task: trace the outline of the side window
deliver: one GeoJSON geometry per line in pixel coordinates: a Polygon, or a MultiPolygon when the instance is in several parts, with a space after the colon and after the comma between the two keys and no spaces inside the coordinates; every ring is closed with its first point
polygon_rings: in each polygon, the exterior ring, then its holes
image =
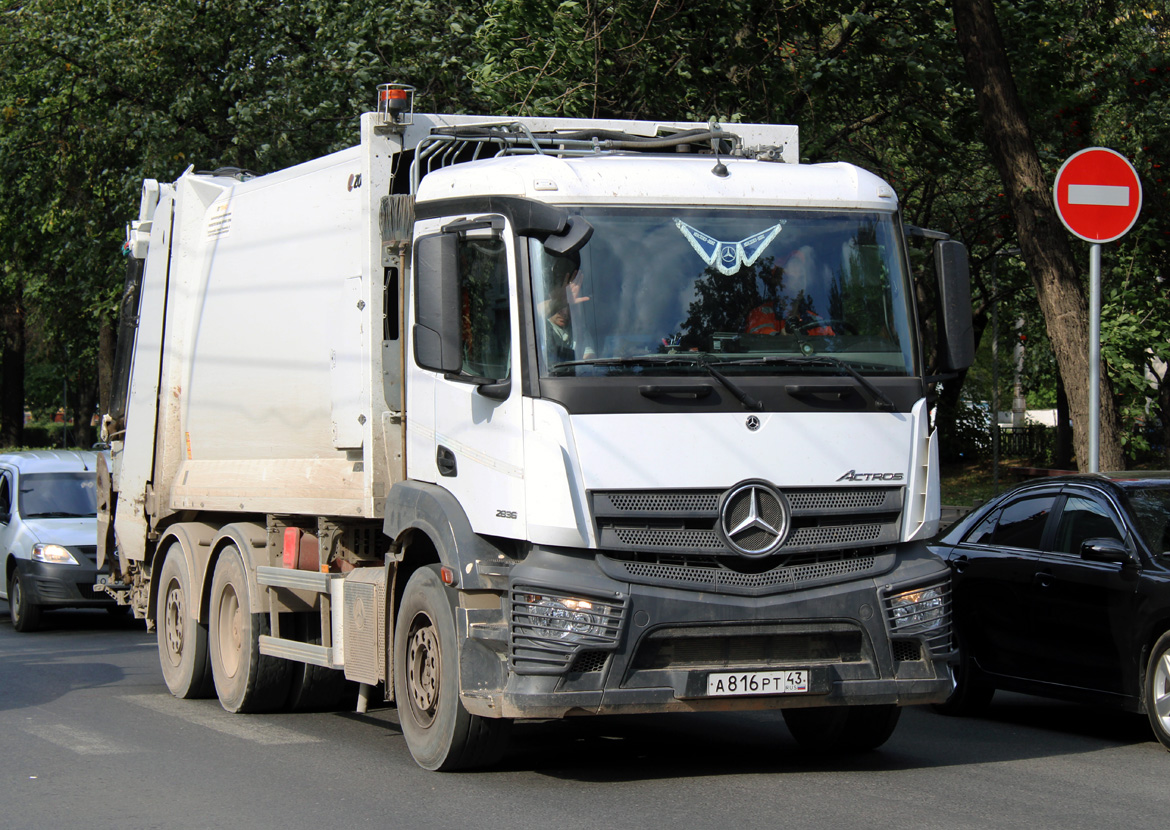
{"type": "Polygon", "coordinates": [[[10,476],[6,471],[0,474],[0,523],[6,523],[9,521],[12,507],[12,489],[10,481],[10,476]]]}
{"type": "Polygon", "coordinates": [[[459,277],[459,293],[461,305],[461,337],[463,352],[463,375],[503,380],[509,376],[511,331],[508,291],[506,251],[504,241],[498,236],[468,236],[460,236],[458,247],[459,277]]]}
{"type": "Polygon", "coordinates": [[[1070,554],[1079,554],[1083,542],[1092,538],[1107,538],[1123,540],[1124,535],[1110,510],[1096,501],[1080,496],[1069,496],[1062,512],[1056,535],[1055,550],[1070,554]]]}
{"type": "Polygon", "coordinates": [[[994,536],[994,532],[999,519],[1000,514],[1000,510],[995,510],[990,513],[978,524],[970,531],[963,541],[968,544],[991,544],[994,536]]]}
{"type": "Polygon", "coordinates": [[[1006,506],[1001,513],[999,521],[992,535],[991,544],[1007,547],[1035,549],[1040,550],[1046,523],[1053,507],[1055,499],[1054,494],[1021,499],[1006,506]]]}

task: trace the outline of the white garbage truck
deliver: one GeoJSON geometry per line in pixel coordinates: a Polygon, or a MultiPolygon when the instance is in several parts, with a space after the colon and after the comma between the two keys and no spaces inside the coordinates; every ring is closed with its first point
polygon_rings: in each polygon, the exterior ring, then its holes
{"type": "Polygon", "coordinates": [[[949,571],[908,542],[933,536],[940,521],[939,466],[928,376],[969,365],[973,352],[966,252],[960,243],[930,232],[939,309],[918,309],[898,197],[888,183],[848,163],[801,164],[795,126],[415,114],[411,87],[386,84],[356,146],[265,176],[234,169],[185,173],[171,185],[148,179],[124,248],[128,263],[112,403],[103,421],[112,459],[99,473],[99,550],[112,569],[99,586],[156,629],[162,676],[175,697],[217,696],[229,712],[254,712],[334,703],[348,691],[360,709],[374,696],[393,703],[412,757],[427,770],[484,766],[501,756],[513,721],[597,714],[780,709],[797,742],[822,749],[867,750],[890,737],[902,706],[944,700],[953,686],[949,571]],[[939,361],[928,371],[923,336],[926,311],[937,321],[939,361]]]}

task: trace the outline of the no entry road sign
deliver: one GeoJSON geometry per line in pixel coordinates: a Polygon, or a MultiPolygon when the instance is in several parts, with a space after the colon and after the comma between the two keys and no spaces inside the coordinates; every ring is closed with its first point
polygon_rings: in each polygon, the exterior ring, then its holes
{"type": "Polygon", "coordinates": [[[1135,170],[1125,157],[1108,148],[1087,148],[1069,157],[1058,171],[1054,188],[1054,197],[1060,219],[1069,231],[1083,240],[1095,243],[1111,242],[1123,236],[1134,224],[1140,212],[1142,197],[1141,185],[1135,170]]]}

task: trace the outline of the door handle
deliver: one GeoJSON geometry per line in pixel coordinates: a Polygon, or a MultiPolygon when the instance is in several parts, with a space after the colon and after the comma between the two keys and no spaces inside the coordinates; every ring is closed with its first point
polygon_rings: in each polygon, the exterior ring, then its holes
{"type": "Polygon", "coordinates": [[[455,454],[449,449],[441,445],[437,447],[436,459],[436,463],[440,475],[444,477],[453,477],[457,475],[457,467],[455,454]]]}
{"type": "Polygon", "coordinates": [[[1042,572],[1036,572],[1033,579],[1033,583],[1043,588],[1051,587],[1054,581],[1053,575],[1049,572],[1040,571],[1042,572]]]}

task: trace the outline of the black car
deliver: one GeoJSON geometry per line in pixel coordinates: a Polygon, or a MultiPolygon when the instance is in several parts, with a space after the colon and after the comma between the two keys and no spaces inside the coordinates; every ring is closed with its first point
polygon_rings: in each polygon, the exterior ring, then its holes
{"type": "Polygon", "coordinates": [[[1158,740],[1170,751],[1170,472],[1072,475],[1025,483],[995,498],[950,528],[930,545],[950,564],[954,573],[953,595],[960,654],[955,691],[940,710],[954,714],[973,713],[988,703],[996,688],[1085,702],[1109,704],[1147,714],[1158,740]]]}

